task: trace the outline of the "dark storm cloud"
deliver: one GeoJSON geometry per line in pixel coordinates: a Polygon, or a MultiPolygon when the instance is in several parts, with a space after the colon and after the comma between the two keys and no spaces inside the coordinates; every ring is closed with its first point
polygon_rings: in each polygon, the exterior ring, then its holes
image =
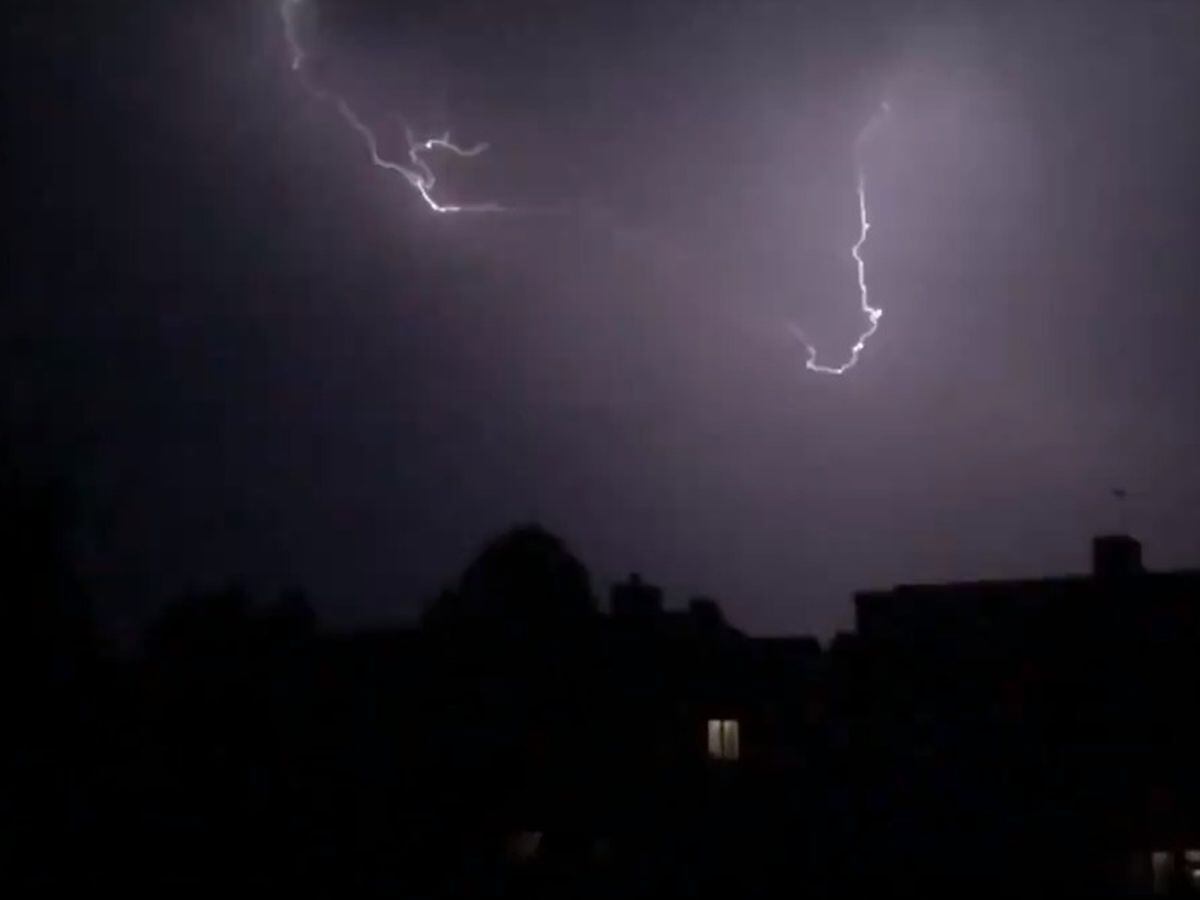
{"type": "Polygon", "coordinates": [[[23,4],[9,33],[10,217],[21,228],[10,279],[9,363],[102,513],[92,560],[113,606],[154,603],[187,584],[239,577],[261,586],[303,582],[335,619],[410,615],[492,530],[534,517],[561,531],[603,580],[635,567],[674,589],[722,596],[734,620],[754,630],[827,630],[846,621],[851,589],[895,581],[1081,569],[1087,534],[1112,524],[1106,489],[1123,483],[1152,565],[1195,563],[1198,554],[1197,271],[1200,15],[1192,4],[737,4],[381,3],[324,1],[311,25],[318,74],[359,103],[393,142],[403,138],[399,122],[494,145],[485,158],[440,169],[447,191],[578,210],[578,216],[468,219],[431,216],[408,187],[371,167],[358,140],[289,73],[277,11],[271,4],[23,4]],[[852,140],[882,98],[895,113],[866,155],[873,228],[864,249],[873,299],[886,313],[861,365],[841,380],[808,374],[786,323],[801,323],[837,358],[861,329],[849,247],[857,236],[852,140]]]}

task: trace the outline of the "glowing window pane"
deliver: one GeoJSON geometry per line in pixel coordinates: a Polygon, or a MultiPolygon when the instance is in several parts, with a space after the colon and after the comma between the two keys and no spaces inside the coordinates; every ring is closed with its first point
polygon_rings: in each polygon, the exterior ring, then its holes
{"type": "Polygon", "coordinates": [[[739,722],[735,720],[724,720],[714,719],[707,722],[707,745],[710,758],[722,760],[737,760],[740,755],[740,743],[739,722]]]}
{"type": "Polygon", "coordinates": [[[717,759],[721,758],[722,740],[721,722],[718,720],[709,720],[707,724],[708,750],[710,757],[717,759]]]}
{"type": "Polygon", "coordinates": [[[739,723],[735,720],[727,720],[722,723],[723,741],[722,741],[726,759],[735,760],[739,758],[740,749],[739,732],[739,723]]]}

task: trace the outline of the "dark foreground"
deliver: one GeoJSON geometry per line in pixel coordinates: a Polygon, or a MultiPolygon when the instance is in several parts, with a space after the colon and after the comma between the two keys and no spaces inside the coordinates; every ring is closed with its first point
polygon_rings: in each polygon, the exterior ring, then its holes
{"type": "Polygon", "coordinates": [[[858,597],[858,630],[823,649],[812,639],[750,639],[727,624],[715,603],[697,599],[684,611],[663,610],[659,591],[636,580],[614,588],[610,613],[595,610],[582,568],[548,534],[526,529],[497,540],[417,627],[343,635],[323,633],[297,596],[261,608],[234,591],[189,599],[163,616],[134,657],[108,655],[63,619],[39,633],[31,620],[9,630],[12,695],[4,808],[15,825],[5,879],[46,888],[385,892],[393,896],[838,896],[854,894],[1123,896],[1200,890],[1200,652],[1199,581],[1194,573],[1145,574],[1127,546],[1097,547],[1097,571],[1077,578],[908,588],[858,597]]]}

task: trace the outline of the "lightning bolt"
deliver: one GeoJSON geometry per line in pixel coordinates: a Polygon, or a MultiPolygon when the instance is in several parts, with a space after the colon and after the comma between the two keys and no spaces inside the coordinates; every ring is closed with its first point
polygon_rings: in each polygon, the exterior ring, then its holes
{"type": "Polygon", "coordinates": [[[305,72],[307,52],[299,36],[298,13],[306,0],[280,0],[280,13],[285,37],[290,53],[290,67],[297,74],[305,88],[314,97],[323,101],[332,101],[341,117],[359,135],[368,151],[373,165],[401,177],[413,188],[432,211],[441,214],[471,212],[500,212],[506,209],[497,203],[452,204],[439,202],[432,193],[437,181],[435,173],[423,155],[432,151],[444,151],[463,158],[471,158],[484,152],[489,147],[485,142],[464,148],[452,142],[449,134],[418,140],[406,126],[407,164],[382,156],[376,134],[345,98],[325,88],[314,85],[305,72]]]}
{"type": "Polygon", "coordinates": [[[818,352],[814,344],[810,342],[803,331],[794,324],[789,326],[793,334],[805,348],[807,353],[806,369],[822,374],[841,375],[855,366],[868,341],[877,331],[883,310],[870,304],[865,272],[865,263],[860,252],[867,238],[870,228],[866,196],[866,180],[860,155],[863,144],[868,141],[890,112],[890,105],[885,101],[855,139],[855,153],[857,166],[856,181],[860,226],[859,237],[851,249],[851,257],[855,261],[860,298],[860,308],[867,321],[867,326],[852,347],[847,361],[837,367],[817,363],[818,352]]]}

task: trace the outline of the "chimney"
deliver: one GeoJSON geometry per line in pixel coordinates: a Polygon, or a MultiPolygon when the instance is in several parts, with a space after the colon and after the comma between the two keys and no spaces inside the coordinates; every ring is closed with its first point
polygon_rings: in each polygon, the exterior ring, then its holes
{"type": "Polygon", "coordinates": [[[1141,558],[1141,544],[1131,536],[1116,534],[1093,537],[1093,576],[1100,579],[1127,577],[1140,574],[1144,571],[1141,558]]]}
{"type": "Polygon", "coordinates": [[[655,617],[662,613],[663,597],[661,588],[644,583],[638,573],[633,573],[626,583],[613,584],[610,596],[612,614],[617,617],[626,618],[640,617],[644,618],[655,617]]]}

